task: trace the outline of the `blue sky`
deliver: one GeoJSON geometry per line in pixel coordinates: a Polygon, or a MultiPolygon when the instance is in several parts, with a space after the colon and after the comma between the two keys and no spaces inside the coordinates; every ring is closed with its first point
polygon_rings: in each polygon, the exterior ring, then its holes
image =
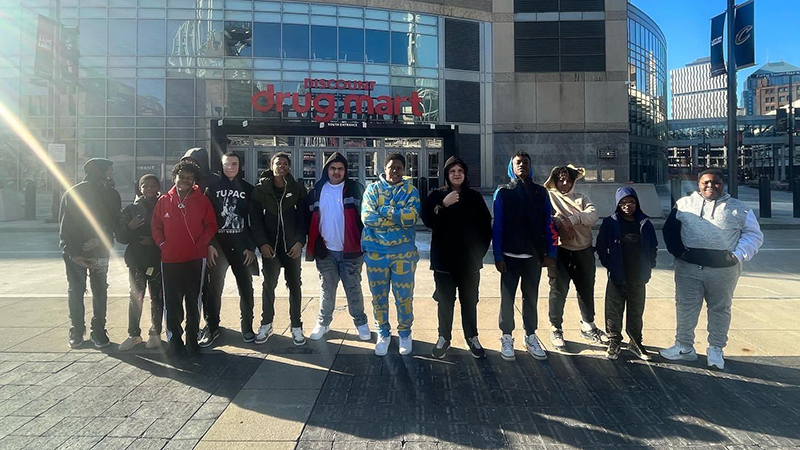
{"type": "MultiPolygon", "coordinates": [[[[652,18],[659,26],[667,38],[667,64],[669,70],[682,67],[698,58],[709,56],[710,19],[726,9],[727,0],[629,0],[636,6],[652,18]]],[[[800,67],[800,40],[796,31],[800,28],[800,0],[755,0],[755,12],[756,66],[738,71],[738,99],[741,105],[741,92],[743,83],[749,75],[768,61],[773,62],[782,60],[800,67]],[[789,40],[793,34],[794,41],[789,40]]],[[[745,1],[737,0],[737,4],[745,1]]]]}

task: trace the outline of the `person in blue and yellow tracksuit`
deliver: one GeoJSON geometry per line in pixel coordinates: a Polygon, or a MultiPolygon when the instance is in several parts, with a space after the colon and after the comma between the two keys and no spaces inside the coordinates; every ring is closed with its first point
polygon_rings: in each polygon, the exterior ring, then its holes
{"type": "Polygon", "coordinates": [[[410,180],[403,179],[405,168],[405,159],[400,153],[388,155],[384,167],[384,172],[377,181],[368,186],[363,197],[361,214],[364,227],[362,238],[362,248],[365,253],[368,281],[373,298],[372,302],[378,336],[375,348],[376,356],[386,356],[391,340],[388,299],[390,287],[394,294],[398,318],[399,351],[401,355],[409,355],[412,350],[411,328],[413,321],[413,295],[415,271],[419,256],[415,243],[415,228],[420,209],[419,193],[410,180]]]}

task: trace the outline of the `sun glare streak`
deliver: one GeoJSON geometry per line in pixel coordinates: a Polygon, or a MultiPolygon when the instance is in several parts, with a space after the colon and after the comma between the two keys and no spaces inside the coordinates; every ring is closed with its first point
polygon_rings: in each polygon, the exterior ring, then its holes
{"type": "MultiPolygon", "coordinates": [[[[27,145],[43,163],[50,173],[54,176],[65,192],[73,187],[71,183],[65,176],[52,160],[46,150],[42,147],[34,136],[4,104],[0,101],[0,115],[20,139],[24,141],[27,145]]],[[[109,251],[112,258],[113,256],[113,244],[106,235],[105,231],[79,195],[73,193],[76,204],[86,217],[98,236],[101,242],[109,251]]]]}

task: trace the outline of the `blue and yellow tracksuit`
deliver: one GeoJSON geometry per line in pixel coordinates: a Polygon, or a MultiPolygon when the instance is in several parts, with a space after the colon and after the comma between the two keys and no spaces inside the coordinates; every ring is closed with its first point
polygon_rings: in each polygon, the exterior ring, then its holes
{"type": "Polygon", "coordinates": [[[410,336],[413,319],[413,295],[415,270],[419,257],[415,243],[415,228],[420,209],[420,199],[418,191],[408,179],[394,186],[387,182],[383,173],[379,180],[368,186],[363,197],[361,214],[364,227],[362,238],[362,249],[365,253],[368,281],[373,298],[372,302],[377,329],[382,336],[389,336],[391,327],[389,323],[389,294],[390,286],[394,294],[398,318],[398,334],[402,337],[410,336]]]}

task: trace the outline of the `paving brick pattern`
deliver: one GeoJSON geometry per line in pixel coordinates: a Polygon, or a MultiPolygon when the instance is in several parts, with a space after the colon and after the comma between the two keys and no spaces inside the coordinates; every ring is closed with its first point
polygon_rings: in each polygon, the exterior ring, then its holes
{"type": "Polygon", "coordinates": [[[173,365],[167,363],[160,354],[73,353],[64,354],[46,353],[0,353],[0,449],[34,448],[39,449],[192,449],[251,376],[263,359],[264,354],[209,354],[173,365]]]}
{"type": "Polygon", "coordinates": [[[505,362],[496,353],[479,362],[466,355],[450,357],[445,362],[422,358],[405,358],[393,354],[381,359],[366,355],[338,354],[298,443],[297,449],[363,449],[370,448],[447,449],[466,447],[491,449],[634,448],[794,448],[800,446],[800,358],[730,358],[727,373],[706,370],[704,360],[689,364],[643,363],[622,358],[615,363],[596,357],[553,355],[543,364],[518,351],[517,362],[505,362]]]}

